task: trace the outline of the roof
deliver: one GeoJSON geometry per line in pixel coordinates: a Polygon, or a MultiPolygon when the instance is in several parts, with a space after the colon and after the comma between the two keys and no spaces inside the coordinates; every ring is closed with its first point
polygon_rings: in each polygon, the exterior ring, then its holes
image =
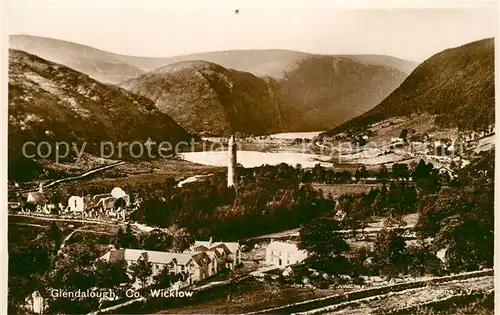
{"type": "Polygon", "coordinates": [[[236,253],[240,248],[240,244],[237,242],[214,242],[213,246],[217,247],[218,246],[223,244],[224,245],[232,252],[230,253],[236,253]]]}
{"type": "Polygon", "coordinates": [[[109,261],[119,261],[124,260],[125,255],[124,254],[125,250],[123,249],[119,249],[117,250],[113,250],[110,252],[109,261]]]}
{"type": "Polygon", "coordinates": [[[270,243],[267,248],[270,250],[280,252],[288,252],[290,253],[295,252],[299,252],[304,250],[299,250],[296,244],[281,242],[274,241],[270,243]]]}
{"type": "Polygon", "coordinates": [[[225,244],[221,243],[216,246],[212,246],[211,250],[212,249],[218,250],[221,255],[222,253],[223,251],[226,255],[231,254],[231,252],[230,250],[225,244]]]}
{"type": "Polygon", "coordinates": [[[196,246],[192,249],[195,251],[207,251],[209,248],[205,246],[201,245],[197,246],[196,246]]]}
{"type": "Polygon", "coordinates": [[[208,250],[210,251],[205,251],[205,252],[209,257],[212,261],[213,260],[216,258],[218,259],[221,258],[221,254],[218,251],[214,250],[208,250]]]}
{"type": "Polygon", "coordinates": [[[199,246],[203,246],[209,249],[215,248],[221,245],[225,245],[230,252],[231,253],[236,253],[240,248],[240,244],[237,242],[219,242],[201,241],[195,241],[194,248],[195,248],[199,246]]]}
{"type": "Polygon", "coordinates": [[[210,264],[211,260],[207,253],[205,252],[200,252],[192,256],[193,261],[199,266],[206,266],[210,264]]]}
{"type": "Polygon", "coordinates": [[[177,264],[182,265],[187,264],[192,257],[192,255],[183,253],[172,253],[168,252],[152,251],[136,249],[120,249],[116,250],[112,250],[100,258],[105,260],[114,261],[124,260],[129,261],[136,261],[145,255],[142,254],[147,254],[148,260],[150,262],[158,264],[167,264],[175,260],[177,264]]]}
{"type": "Polygon", "coordinates": [[[29,192],[27,198],[27,202],[30,203],[35,203],[37,204],[44,203],[45,199],[45,197],[43,193],[39,192],[29,192]]]}
{"type": "Polygon", "coordinates": [[[92,198],[93,200],[97,199],[101,199],[102,198],[111,196],[111,194],[109,193],[104,193],[102,194],[98,194],[93,196],[92,198]]]}
{"type": "Polygon", "coordinates": [[[210,254],[208,253],[213,253],[216,257],[220,259],[223,256],[221,252],[218,250],[214,248],[215,249],[209,249],[211,250],[207,251],[207,254],[209,254],[209,255],[213,260],[212,254],[210,254]]]}

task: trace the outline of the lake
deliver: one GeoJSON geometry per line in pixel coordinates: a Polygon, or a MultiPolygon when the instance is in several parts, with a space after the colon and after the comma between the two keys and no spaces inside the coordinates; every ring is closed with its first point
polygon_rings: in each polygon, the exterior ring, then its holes
{"type": "MultiPolygon", "coordinates": [[[[272,165],[277,165],[281,163],[285,163],[294,166],[300,164],[305,168],[314,167],[314,165],[319,163],[323,166],[328,167],[332,166],[332,163],[328,162],[329,157],[311,154],[295,152],[267,152],[249,151],[237,150],[237,162],[244,167],[257,167],[265,164],[272,165]]],[[[189,152],[180,154],[184,160],[200,164],[214,166],[228,166],[228,151],[205,151],[203,152],[189,152]]]]}
{"type": "Polygon", "coordinates": [[[280,133],[268,135],[271,137],[277,139],[289,139],[293,140],[298,138],[311,139],[312,139],[317,136],[324,131],[317,131],[313,132],[300,132],[280,133]]]}

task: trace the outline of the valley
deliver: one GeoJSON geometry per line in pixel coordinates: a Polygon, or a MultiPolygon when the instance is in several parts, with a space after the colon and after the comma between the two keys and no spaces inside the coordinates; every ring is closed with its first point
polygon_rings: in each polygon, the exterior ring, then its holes
{"type": "Polygon", "coordinates": [[[222,50],[167,57],[140,57],[123,55],[68,41],[29,35],[9,36],[8,183],[9,312],[17,314],[121,314],[126,313],[197,314],[398,314],[465,307],[491,309],[494,241],[495,150],[493,38],[487,38],[436,52],[420,63],[381,54],[317,54],[281,49],[222,50]],[[53,291],[93,292],[87,296],[69,297],[54,296],[53,291]],[[183,294],[164,298],[151,294],[155,289],[183,294]]]}

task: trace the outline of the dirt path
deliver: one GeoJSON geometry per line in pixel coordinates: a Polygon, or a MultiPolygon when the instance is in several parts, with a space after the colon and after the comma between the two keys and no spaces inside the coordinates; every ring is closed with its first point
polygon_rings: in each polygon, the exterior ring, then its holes
{"type": "Polygon", "coordinates": [[[58,256],[62,253],[63,249],[65,246],[67,241],[77,232],[84,228],[85,226],[82,227],[74,230],[69,234],[68,234],[62,242],[57,254],[58,256]]]}
{"type": "MultiPolygon", "coordinates": [[[[70,181],[80,179],[101,171],[121,165],[122,165],[128,162],[123,161],[119,161],[111,164],[106,165],[90,170],[79,175],[74,176],[61,179],[55,180],[43,185],[43,188],[48,188],[62,182],[70,181]]],[[[22,193],[33,192],[38,190],[38,186],[37,188],[20,190],[10,190],[9,193],[22,193]]]]}
{"type": "MultiPolygon", "coordinates": [[[[92,224],[111,225],[115,225],[119,223],[112,221],[111,221],[92,219],[91,220],[85,219],[70,219],[58,218],[48,217],[40,215],[39,216],[30,214],[23,215],[21,214],[12,214],[8,213],[9,217],[21,217],[33,219],[35,220],[54,221],[74,222],[92,224]]],[[[19,222],[11,222],[16,224],[19,222]]]]}
{"type": "Polygon", "coordinates": [[[103,166],[86,172],[80,175],[61,179],[53,181],[43,186],[43,188],[47,188],[62,182],[69,181],[70,181],[83,178],[90,175],[110,168],[121,165],[127,163],[123,161],[122,161],[111,164],[103,166]]]}

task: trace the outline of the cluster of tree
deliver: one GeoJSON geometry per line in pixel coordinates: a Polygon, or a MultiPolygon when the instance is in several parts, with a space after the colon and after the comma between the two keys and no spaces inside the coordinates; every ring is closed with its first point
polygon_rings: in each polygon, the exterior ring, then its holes
{"type": "Polygon", "coordinates": [[[138,209],[132,215],[132,219],[161,227],[176,225],[187,228],[188,232],[194,235],[207,238],[211,236],[218,238],[234,239],[252,236],[298,226],[302,223],[330,211],[333,207],[333,200],[325,199],[322,192],[315,191],[309,184],[300,182],[299,175],[303,169],[282,164],[277,166],[264,166],[259,168],[249,169],[242,168],[238,169],[239,179],[237,189],[227,187],[225,173],[214,175],[209,181],[186,188],[175,188],[165,192],[161,197],[153,196],[145,198],[138,209]]]}
{"type": "MultiPolygon", "coordinates": [[[[316,284],[323,286],[334,284],[336,280],[331,276],[348,275],[357,279],[360,275],[369,276],[379,275],[390,278],[408,274],[418,276],[429,274],[440,275],[444,273],[442,264],[432,251],[432,247],[428,243],[421,242],[416,245],[407,246],[405,238],[395,230],[382,230],[376,236],[372,249],[368,247],[351,248],[347,242],[345,236],[340,230],[342,226],[339,221],[327,219],[320,219],[303,226],[300,232],[300,241],[297,247],[308,251],[310,256],[305,260],[305,270],[311,269],[326,273],[323,278],[316,284]]],[[[355,280],[354,283],[363,283],[355,280]]],[[[302,279],[295,279],[301,282],[302,279]]]]}
{"type": "Polygon", "coordinates": [[[372,275],[381,275],[389,278],[404,275],[440,275],[450,272],[472,271],[493,266],[494,232],[494,153],[490,152],[478,161],[463,169],[452,185],[438,189],[428,182],[432,175],[432,167],[420,162],[413,174],[416,174],[415,184],[399,183],[392,183],[390,189],[373,190],[359,196],[341,196],[337,210],[344,212],[345,216],[340,222],[333,219],[320,219],[301,227],[299,248],[307,250],[311,255],[305,262],[308,267],[331,274],[372,275]],[[361,229],[366,225],[365,219],[372,215],[387,215],[408,213],[411,209],[418,209],[419,219],[415,230],[419,236],[415,245],[407,245],[407,239],[397,230],[383,230],[378,233],[371,248],[361,248],[349,252],[349,246],[340,230],[348,228],[355,230],[361,229]],[[444,262],[436,256],[437,252],[446,249],[444,262]],[[380,213],[380,209],[390,210],[385,213],[380,213]]]}
{"type": "Polygon", "coordinates": [[[419,209],[420,216],[417,224],[418,232],[422,238],[430,237],[434,239],[433,245],[436,250],[446,249],[445,259],[449,269],[455,271],[476,270],[482,267],[493,267],[494,235],[494,152],[489,152],[478,161],[464,168],[460,173],[453,186],[441,189],[438,193],[426,196],[420,204],[419,209]]]}
{"type": "MultiPolygon", "coordinates": [[[[215,175],[205,182],[185,188],[177,188],[174,181],[170,181],[163,186],[135,193],[143,199],[140,206],[132,215],[132,219],[156,226],[167,227],[175,224],[188,229],[188,232],[199,237],[236,238],[248,237],[295,227],[331,211],[335,205],[331,196],[323,196],[323,192],[314,190],[309,184],[314,182],[333,183],[351,182],[353,174],[348,171],[337,171],[317,165],[313,169],[305,170],[299,165],[295,167],[283,163],[276,166],[267,165],[256,168],[238,168],[239,181],[236,189],[227,187],[224,172],[215,175]]],[[[429,194],[438,191],[443,183],[442,178],[432,165],[421,161],[412,168],[405,164],[393,164],[391,172],[384,166],[374,173],[362,166],[353,175],[359,180],[373,176],[384,182],[390,178],[395,179],[388,186],[354,198],[353,202],[343,201],[347,208],[345,212],[354,217],[385,214],[400,215],[416,211],[419,195],[429,194]],[[408,181],[413,175],[415,183],[408,181]]]]}
{"type": "Polygon", "coordinates": [[[131,248],[157,251],[182,252],[189,248],[194,242],[194,236],[188,232],[186,228],[179,228],[175,226],[171,226],[168,232],[165,232],[159,229],[156,229],[144,234],[134,234],[130,224],[127,224],[125,231],[120,227],[114,239],[113,244],[116,248],[131,248]]]}
{"type": "Polygon", "coordinates": [[[418,208],[419,195],[414,184],[405,182],[391,182],[389,186],[385,185],[379,188],[371,189],[368,193],[364,193],[357,195],[352,195],[346,194],[339,197],[336,209],[336,213],[342,216],[342,227],[348,229],[364,229],[372,216],[400,217],[403,215],[416,212],[418,208]]]}

